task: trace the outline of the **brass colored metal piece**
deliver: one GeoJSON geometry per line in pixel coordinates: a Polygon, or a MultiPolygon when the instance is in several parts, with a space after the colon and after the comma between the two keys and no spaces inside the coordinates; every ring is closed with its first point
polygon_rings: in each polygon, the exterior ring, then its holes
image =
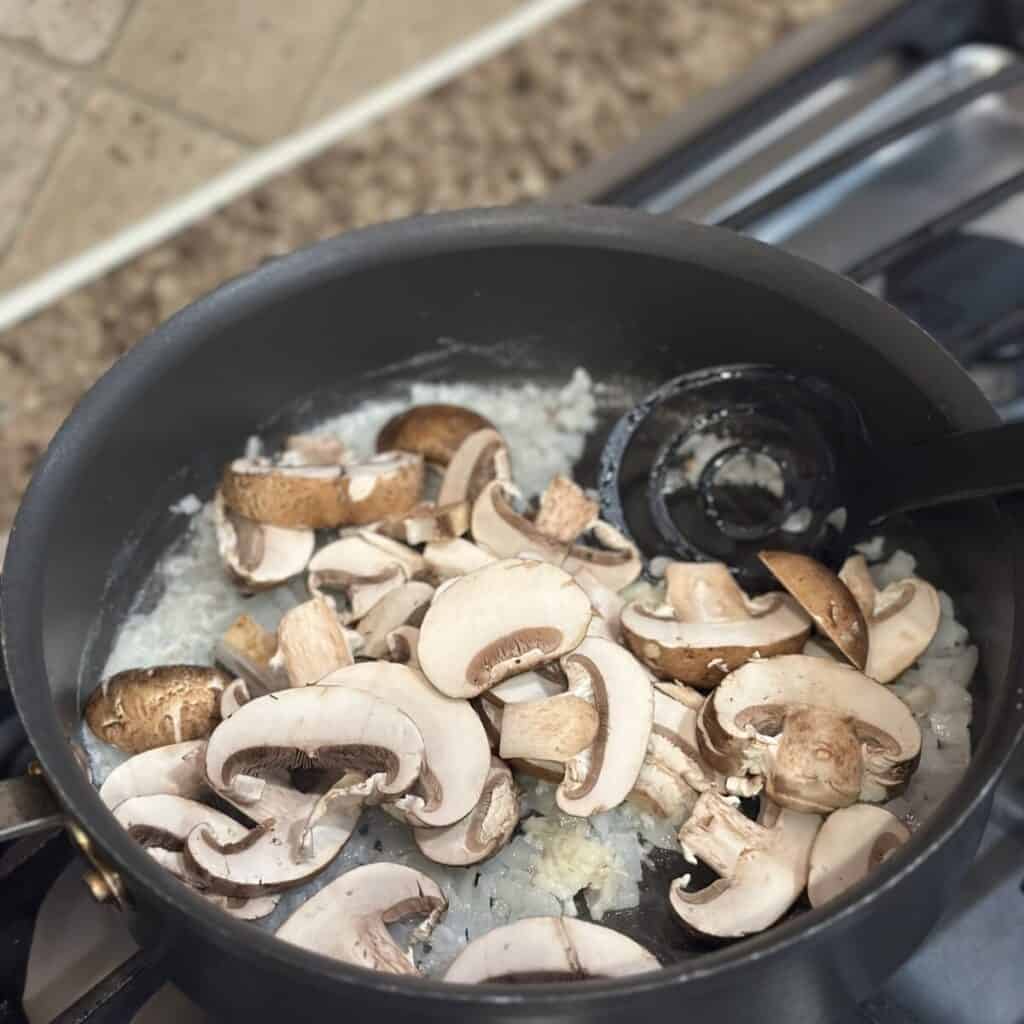
{"type": "Polygon", "coordinates": [[[66,823],[67,832],[72,841],[92,867],[82,878],[93,897],[99,903],[113,903],[122,910],[127,908],[127,898],[123,883],[118,872],[107,866],[95,851],[90,837],[79,824],[69,819],[66,823]]]}

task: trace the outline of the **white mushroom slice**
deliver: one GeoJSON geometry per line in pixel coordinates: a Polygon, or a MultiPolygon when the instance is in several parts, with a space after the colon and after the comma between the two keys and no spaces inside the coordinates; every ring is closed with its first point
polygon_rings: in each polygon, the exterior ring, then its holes
{"type": "Polygon", "coordinates": [[[297,434],[286,437],[285,451],[281,457],[282,463],[296,465],[345,465],[355,460],[353,454],[346,444],[339,439],[320,434],[297,434]]]}
{"type": "Polygon", "coordinates": [[[916,767],[921,747],[921,733],[911,711],[898,696],[853,668],[816,657],[790,655],[750,662],[728,676],[710,696],[699,714],[698,739],[701,755],[708,764],[727,775],[762,775],[766,792],[775,802],[794,810],[826,813],[857,801],[880,802],[900,794],[916,767]]]}
{"type": "Polygon", "coordinates": [[[721,877],[702,890],[687,892],[684,879],[678,879],[671,885],[670,900],[674,912],[691,930],[714,938],[736,938],[762,931],[777,921],[799,897],[807,882],[810,851],[821,822],[820,817],[779,808],[764,799],[757,823],[751,820],[714,791],[704,792],[678,835],[681,845],[717,872],[721,877]]]}
{"type": "Polygon", "coordinates": [[[595,577],[588,569],[581,567],[570,573],[589,598],[596,618],[600,619],[608,633],[610,638],[619,641],[621,637],[621,615],[626,603],[625,599],[616,591],[607,586],[595,577]]]}
{"type": "Polygon", "coordinates": [[[564,475],[557,475],[550,482],[541,496],[538,512],[535,521],[536,528],[556,542],[569,545],[599,518],[599,504],[591,498],[573,481],[564,475]]]}
{"type": "Polygon", "coordinates": [[[419,499],[423,483],[423,459],[416,454],[395,452],[378,455],[344,467],[336,465],[289,465],[262,459],[237,459],[225,469],[221,485],[225,502],[238,515],[262,523],[291,528],[325,528],[374,522],[390,515],[399,515],[413,506],[419,499]]]}
{"type": "Polygon", "coordinates": [[[820,562],[808,556],[785,551],[762,551],[759,555],[760,560],[812,618],[818,629],[833,642],[854,667],[863,671],[868,657],[869,639],[867,623],[854,596],[840,578],[820,562]]]}
{"type": "Polygon", "coordinates": [[[226,720],[251,699],[251,694],[244,679],[238,678],[226,686],[221,696],[220,705],[220,715],[222,720],[226,720]]]}
{"type": "Polygon", "coordinates": [[[450,966],[444,978],[446,982],[469,984],[494,983],[522,983],[621,977],[660,969],[660,964],[652,954],[627,936],[600,925],[564,917],[534,917],[496,928],[468,944],[450,966]]]}
{"type": "Polygon", "coordinates": [[[438,689],[452,697],[473,697],[509,677],[552,661],[576,647],[584,636],[592,614],[587,596],[567,573],[549,564],[511,559],[493,564],[454,580],[436,596],[421,625],[418,655],[425,675],[438,689]]]}
{"type": "Polygon", "coordinates": [[[327,675],[354,662],[347,637],[333,609],[321,595],[315,595],[313,599],[297,606],[283,616],[278,626],[278,650],[271,664],[280,664],[287,674],[291,688],[313,685],[327,675]]]}
{"type": "Polygon", "coordinates": [[[279,901],[277,895],[251,899],[230,899],[205,891],[199,879],[190,872],[182,852],[189,833],[198,826],[208,824],[215,827],[223,834],[236,841],[244,838],[249,831],[223,813],[193,800],[170,794],[134,796],[120,803],[114,811],[114,816],[131,837],[146,849],[155,860],[182,881],[233,916],[247,920],[254,920],[271,914],[279,901]]]}
{"type": "Polygon", "coordinates": [[[444,580],[464,575],[497,561],[496,557],[470,541],[463,538],[429,543],[424,550],[423,555],[426,566],[437,577],[444,580]]]}
{"type": "Polygon", "coordinates": [[[437,403],[416,406],[391,418],[379,432],[376,441],[377,451],[400,450],[419,453],[428,461],[444,466],[448,465],[459,448],[471,434],[488,430],[494,432],[492,423],[484,417],[464,407],[450,404],[437,403]]]}
{"type": "Polygon", "coordinates": [[[258,692],[270,692],[288,687],[289,681],[283,667],[273,664],[273,658],[277,651],[277,638],[275,633],[266,630],[247,615],[243,614],[235,620],[215,646],[215,659],[235,675],[243,678],[258,692]]]}
{"type": "Polygon", "coordinates": [[[863,555],[857,554],[846,560],[838,576],[849,587],[861,609],[867,622],[869,642],[865,673],[882,684],[891,682],[914,663],[927,647],[937,632],[941,611],[938,595],[934,587],[919,577],[908,577],[891,583],[880,592],[876,589],[863,555]]]}
{"type": "Polygon", "coordinates": [[[438,863],[451,866],[465,866],[485,860],[507,844],[519,820],[520,807],[518,791],[510,769],[500,760],[492,757],[484,787],[475,807],[458,822],[443,828],[415,828],[413,834],[417,845],[424,856],[438,863]]]}
{"type": "Polygon", "coordinates": [[[482,724],[467,701],[450,699],[430,685],[419,672],[403,665],[377,661],[360,663],[332,674],[321,681],[323,688],[341,688],[366,694],[399,708],[415,725],[423,740],[423,759],[417,793],[404,796],[394,804],[412,824],[436,827],[452,824],[468,814],[479,800],[490,767],[490,749],[482,724]]]}
{"type": "Polygon", "coordinates": [[[567,545],[554,541],[542,532],[529,519],[515,511],[510,500],[512,492],[508,483],[500,480],[494,480],[483,488],[473,505],[471,524],[471,532],[475,541],[500,558],[514,558],[527,551],[536,557],[557,565],[562,562],[568,551],[567,545]]]}
{"type": "Polygon", "coordinates": [[[363,801],[396,798],[414,786],[423,764],[423,740],[412,721],[394,705],[348,688],[313,686],[266,695],[249,702],[218,728],[207,745],[206,774],[215,790],[259,825],[244,840],[234,843],[207,826],[197,828],[188,838],[186,853],[191,867],[211,889],[229,895],[252,895],[276,891],[298,884],[324,868],[343,846],[355,826],[363,801]],[[311,791],[300,792],[292,783],[290,772],[297,769],[318,770],[321,783],[311,791]]]}
{"type": "Polygon", "coordinates": [[[410,953],[402,950],[388,932],[387,925],[414,916],[426,916],[426,921],[413,932],[414,941],[425,941],[447,908],[447,903],[439,887],[423,873],[399,864],[375,863],[354,868],[329,884],[303,904],[277,931],[277,937],[293,944],[343,962],[391,974],[418,975],[410,953]]]}
{"type": "MultiPolygon", "coordinates": [[[[518,674],[507,679],[481,694],[479,712],[493,746],[496,751],[500,743],[503,707],[508,704],[543,700],[566,691],[568,682],[559,665],[552,663],[539,669],[518,674]]],[[[546,781],[560,783],[564,775],[564,764],[542,759],[528,759],[512,758],[509,762],[514,769],[546,781]]]]}
{"type": "Polygon", "coordinates": [[[653,693],[653,723],[644,760],[628,800],[661,817],[679,820],[691,811],[700,792],[714,785],[714,775],[701,764],[695,740],[697,711],[655,689],[653,693]]]}
{"type": "Polygon", "coordinates": [[[608,523],[599,520],[592,525],[591,531],[593,543],[576,542],[572,545],[562,567],[574,575],[583,568],[606,587],[614,591],[619,591],[633,583],[643,570],[643,562],[637,547],[621,533],[608,523]]]}
{"type": "Polygon", "coordinates": [[[219,490],[215,498],[214,511],[219,554],[233,578],[250,590],[261,590],[275,586],[303,572],[315,549],[315,535],[312,529],[292,529],[264,524],[241,516],[228,509],[219,490]]]}
{"type": "Polygon", "coordinates": [[[507,446],[501,436],[495,429],[485,428],[467,435],[449,460],[437,498],[437,504],[444,505],[464,501],[473,504],[486,485],[493,481],[511,481],[511,471],[507,446]]]}
{"type": "Polygon", "coordinates": [[[387,652],[386,659],[419,670],[418,650],[419,636],[419,629],[411,626],[400,626],[387,634],[386,639],[387,652]]]}
{"type": "Polygon", "coordinates": [[[459,502],[441,506],[425,502],[416,505],[402,516],[389,518],[376,525],[375,531],[411,545],[421,545],[460,537],[468,531],[470,522],[470,506],[468,502],[459,502]]]}
{"type": "Polygon", "coordinates": [[[163,794],[174,795],[192,800],[198,799],[209,792],[205,777],[204,765],[206,740],[193,740],[157,747],[135,755],[113,769],[99,790],[100,799],[111,809],[129,798],[163,794]]]}
{"type": "Polygon", "coordinates": [[[788,594],[774,593],[750,600],[737,586],[726,566],[719,563],[672,563],[666,572],[672,605],[661,606],[639,600],[628,603],[621,614],[622,635],[631,651],[659,677],[676,679],[702,687],[713,687],[727,674],[755,656],[764,658],[801,651],[811,628],[811,620],[788,594]]]}
{"type": "Polygon", "coordinates": [[[569,682],[568,693],[592,703],[598,712],[599,726],[594,743],[566,762],[565,774],[556,794],[556,801],[563,812],[578,816],[587,816],[614,808],[626,798],[635,784],[644,760],[653,722],[653,694],[649,674],[625,649],[610,641],[587,637],[576,649],[562,658],[561,663],[569,682]]]}
{"type": "Polygon", "coordinates": [[[811,906],[817,907],[837,897],[867,876],[910,838],[910,832],[900,820],[883,808],[868,804],[856,804],[834,812],[825,822],[818,834],[810,854],[810,870],[807,891],[811,906]]]}
{"type": "Polygon", "coordinates": [[[386,594],[402,585],[414,571],[411,567],[417,564],[418,556],[410,549],[382,537],[373,537],[365,532],[341,538],[318,552],[309,563],[309,588],[315,594],[327,589],[345,592],[349,609],[341,613],[340,618],[343,623],[359,620],[373,608],[386,594]]]}
{"type": "Polygon", "coordinates": [[[434,588],[425,582],[409,581],[386,594],[360,621],[357,629],[364,639],[362,653],[364,657],[378,659],[388,656],[388,636],[400,627],[408,625],[419,626],[434,594],[434,588]]]}
{"type": "Polygon", "coordinates": [[[153,748],[209,736],[220,719],[219,706],[221,693],[231,679],[217,668],[193,665],[169,665],[150,668],[125,670],[106,679],[91,695],[84,708],[84,716],[91,731],[100,739],[129,754],[136,754],[153,748]]]}

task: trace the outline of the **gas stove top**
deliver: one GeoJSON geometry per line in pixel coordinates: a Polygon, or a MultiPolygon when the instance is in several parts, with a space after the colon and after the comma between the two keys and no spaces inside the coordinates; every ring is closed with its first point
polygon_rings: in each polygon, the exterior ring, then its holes
{"type": "MultiPolygon", "coordinates": [[[[793,68],[789,53],[778,59],[787,67],[775,82],[757,69],[758,99],[727,109],[693,111],[608,163],[567,181],[552,198],[629,204],[660,214],[728,225],[847,274],[923,324],[964,364],[1006,419],[1024,418],[1024,64],[1015,49],[975,41],[977,4],[947,5],[945,22],[932,3],[867,0],[858,6],[882,11],[870,26],[867,12],[852,13],[848,34],[793,68]]],[[[150,954],[138,951],[116,911],[94,904],[81,882],[82,868],[60,834],[0,848],[0,1024],[84,1021],[192,1024],[210,1019],[167,983],[150,954]]],[[[1009,1024],[1024,1020],[1024,765],[1021,752],[999,786],[988,831],[958,897],[925,944],[874,999],[849,1011],[846,1021],[880,1024],[1009,1024]]],[[[23,771],[32,753],[23,746],[6,695],[0,690],[0,776],[23,771]]]]}

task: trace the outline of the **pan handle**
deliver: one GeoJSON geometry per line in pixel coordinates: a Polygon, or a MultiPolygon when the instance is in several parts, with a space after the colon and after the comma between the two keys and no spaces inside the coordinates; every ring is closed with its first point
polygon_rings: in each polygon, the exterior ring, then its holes
{"type": "Polygon", "coordinates": [[[0,780],[0,843],[28,836],[41,831],[63,828],[64,818],[61,810],[42,777],[30,774],[12,779],[0,780]]]}

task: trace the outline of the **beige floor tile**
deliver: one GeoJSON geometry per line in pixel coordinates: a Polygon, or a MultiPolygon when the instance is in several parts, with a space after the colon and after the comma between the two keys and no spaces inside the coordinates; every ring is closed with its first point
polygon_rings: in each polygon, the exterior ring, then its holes
{"type": "Polygon", "coordinates": [[[162,98],[240,136],[257,141],[270,140],[293,127],[306,96],[318,78],[341,29],[355,6],[355,0],[193,0],[183,6],[180,0],[139,0],[108,63],[108,72],[143,93],[162,98]]]}
{"type": "Polygon", "coordinates": [[[73,76],[52,70],[20,55],[2,51],[0,55],[0,253],[6,248],[55,150],[69,129],[73,120],[76,86],[73,76]]]}
{"type": "Polygon", "coordinates": [[[123,19],[129,0],[0,0],[0,36],[31,40],[54,59],[76,64],[87,64],[96,60],[111,44],[123,19]]]}
{"type": "Polygon", "coordinates": [[[355,14],[320,84],[312,96],[306,112],[307,120],[314,120],[355,99],[473,34],[524,5],[524,0],[366,0],[355,14]]]}
{"type": "Polygon", "coordinates": [[[0,289],[19,283],[101,241],[205,181],[238,160],[245,152],[241,147],[171,116],[104,89],[92,96],[48,174],[0,270],[0,289]]]}

